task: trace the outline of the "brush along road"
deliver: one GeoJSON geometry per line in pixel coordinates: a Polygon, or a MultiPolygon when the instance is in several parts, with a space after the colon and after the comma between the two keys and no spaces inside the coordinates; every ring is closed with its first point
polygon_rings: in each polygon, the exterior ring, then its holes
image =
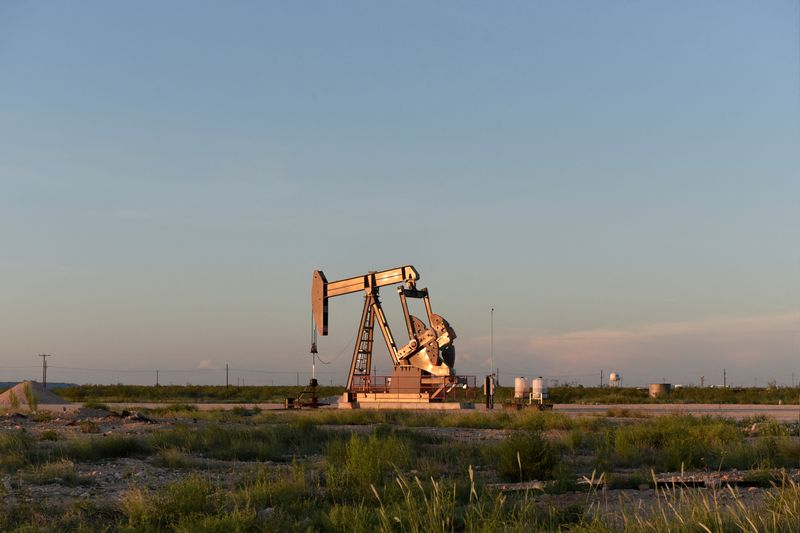
{"type": "MultiPolygon", "coordinates": [[[[700,416],[707,415],[724,417],[738,420],[758,416],[769,416],[780,422],[800,421],[800,405],[731,404],[603,404],[593,405],[571,404],[554,404],[554,411],[571,416],[579,416],[596,415],[607,416],[610,410],[626,411],[632,414],[639,413],[644,416],[653,416],[682,414],[700,416]]],[[[191,405],[202,411],[229,410],[236,408],[258,408],[262,410],[283,410],[285,405],[277,403],[194,403],[178,402],[184,405],[191,405]]],[[[121,402],[117,403],[105,402],[108,407],[114,410],[126,409],[131,410],[167,407],[176,403],[141,402],[121,402]]],[[[72,403],[65,405],[40,405],[39,409],[55,410],[60,411],[80,408],[83,403],[72,403]]],[[[476,404],[475,409],[461,411],[449,409],[448,414],[468,413],[478,411],[486,411],[484,406],[476,404]]],[[[494,410],[499,413],[504,411],[501,409],[494,410]]],[[[323,408],[335,408],[335,406],[323,408]]]]}

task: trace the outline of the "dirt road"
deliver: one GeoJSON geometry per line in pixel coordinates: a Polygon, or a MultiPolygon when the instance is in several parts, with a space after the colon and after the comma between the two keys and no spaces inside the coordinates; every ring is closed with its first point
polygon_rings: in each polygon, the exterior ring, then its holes
{"type": "MultiPolygon", "coordinates": [[[[720,416],[737,420],[757,416],[768,416],[782,422],[791,422],[800,421],[800,407],[796,405],[728,404],[608,404],[592,405],[570,404],[555,404],[553,411],[573,416],[605,415],[611,410],[625,410],[650,416],[679,414],[720,416]]],[[[239,407],[252,408],[257,407],[262,410],[284,410],[283,404],[273,403],[190,403],[200,411],[229,410],[239,407]]],[[[168,406],[171,403],[141,402],[122,402],[118,403],[106,403],[112,410],[133,410],[168,406]]],[[[75,410],[81,407],[83,403],[74,403],[67,405],[39,405],[40,409],[47,409],[53,411],[75,410]]],[[[482,404],[475,404],[475,409],[459,411],[466,413],[486,410],[482,404]]],[[[449,410],[449,415],[460,412],[449,410]]],[[[501,408],[495,412],[504,412],[501,408]]]]}

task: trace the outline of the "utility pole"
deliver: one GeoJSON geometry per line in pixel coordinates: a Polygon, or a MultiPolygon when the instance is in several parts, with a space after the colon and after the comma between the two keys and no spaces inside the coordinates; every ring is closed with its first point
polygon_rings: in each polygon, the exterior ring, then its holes
{"type": "Polygon", "coordinates": [[[47,371],[47,367],[46,358],[53,356],[50,354],[39,354],[40,357],[42,357],[42,379],[43,387],[47,388],[46,387],[47,383],[47,377],[46,379],[47,371]]]}
{"type": "Polygon", "coordinates": [[[159,371],[160,370],[156,369],[156,386],[159,386],[159,371]]]}
{"type": "Polygon", "coordinates": [[[704,381],[705,377],[704,376],[700,376],[700,387],[703,388],[704,386],[704,381]]]}
{"type": "Polygon", "coordinates": [[[229,366],[226,362],[226,370],[225,368],[226,374],[226,387],[229,387],[229,366]]]}
{"type": "Polygon", "coordinates": [[[599,376],[600,380],[599,383],[599,387],[602,388],[603,384],[603,371],[604,370],[600,369],[600,373],[599,376]]]}
{"type": "Polygon", "coordinates": [[[490,313],[490,352],[491,368],[490,375],[492,375],[492,379],[494,380],[495,371],[494,366],[493,343],[493,317],[494,309],[492,306],[490,313]]]}
{"type": "Polygon", "coordinates": [[[726,370],[727,369],[723,368],[723,388],[726,388],[727,384],[726,377],[726,370]]]}

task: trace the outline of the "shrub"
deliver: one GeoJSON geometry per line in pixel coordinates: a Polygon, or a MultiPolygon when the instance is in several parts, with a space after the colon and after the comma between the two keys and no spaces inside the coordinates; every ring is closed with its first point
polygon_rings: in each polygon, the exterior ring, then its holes
{"type": "Polygon", "coordinates": [[[207,457],[226,460],[271,460],[278,461],[285,460],[301,453],[312,453],[322,450],[328,437],[327,433],[304,421],[277,426],[252,428],[230,427],[210,425],[199,428],[185,425],[179,425],[172,429],[153,433],[150,437],[150,444],[156,448],[176,448],[191,453],[200,453],[207,457]]]}
{"type": "Polygon", "coordinates": [[[513,435],[502,442],[487,449],[490,455],[488,459],[496,464],[498,473],[502,479],[510,481],[526,481],[536,479],[548,479],[552,477],[554,470],[559,463],[559,456],[553,445],[549,443],[537,432],[528,432],[513,435]]]}
{"type": "Polygon", "coordinates": [[[44,410],[38,410],[30,414],[30,420],[37,422],[46,422],[52,420],[53,415],[50,411],[44,410]]]}
{"type": "Polygon", "coordinates": [[[0,433],[0,471],[13,472],[30,463],[33,454],[35,450],[35,443],[30,435],[22,431],[13,431],[15,432],[0,433]]]}
{"type": "Polygon", "coordinates": [[[329,444],[326,453],[328,464],[325,478],[333,491],[340,489],[346,492],[370,490],[370,485],[383,485],[384,479],[397,469],[410,465],[415,456],[413,443],[409,437],[392,431],[385,435],[377,431],[366,437],[353,433],[348,440],[336,439],[329,444]]]}
{"type": "Polygon", "coordinates": [[[614,449],[619,460],[628,465],[650,465],[669,470],[678,470],[682,468],[708,467],[717,468],[723,463],[730,448],[742,443],[743,435],[734,423],[725,420],[687,416],[664,416],[654,418],[644,422],[622,426],[617,429],[614,442],[614,449]]]}
{"type": "Polygon", "coordinates": [[[47,462],[32,468],[31,470],[22,474],[22,477],[27,481],[36,484],[62,484],[68,486],[74,486],[91,483],[91,480],[79,474],[73,462],[64,459],[53,462],[47,462]]]}
{"type": "Polygon", "coordinates": [[[551,411],[540,411],[537,409],[527,409],[518,413],[511,421],[510,427],[537,431],[552,430],[568,430],[577,426],[576,422],[568,416],[560,413],[555,413],[551,411]]]}
{"type": "Polygon", "coordinates": [[[18,470],[29,464],[29,457],[24,452],[15,451],[11,452],[7,452],[1,455],[0,456],[0,471],[13,472],[18,470]]]}
{"type": "Polygon", "coordinates": [[[188,526],[203,522],[204,517],[215,516],[219,518],[222,513],[222,493],[207,480],[199,476],[193,476],[187,479],[169,484],[155,493],[136,488],[122,495],[120,503],[121,510],[129,528],[135,531],[156,531],[167,530],[186,531],[199,530],[206,531],[207,529],[193,529],[188,526]]]}
{"type": "Polygon", "coordinates": [[[126,457],[144,454],[150,452],[150,447],[143,441],[136,437],[128,437],[120,435],[110,435],[105,437],[77,438],[60,442],[58,447],[54,450],[53,454],[60,457],[82,461],[88,461],[109,458],[126,457]]]}

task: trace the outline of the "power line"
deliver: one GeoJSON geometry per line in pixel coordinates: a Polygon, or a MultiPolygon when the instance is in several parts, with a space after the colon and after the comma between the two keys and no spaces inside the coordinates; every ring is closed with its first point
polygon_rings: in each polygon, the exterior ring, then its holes
{"type": "MultiPolygon", "coordinates": [[[[152,373],[154,369],[122,369],[102,368],[74,367],[50,365],[47,368],[54,368],[64,370],[98,372],[121,373],[152,373]]],[[[170,373],[195,373],[199,372],[212,373],[222,373],[226,371],[225,368],[214,369],[204,368],[199,368],[195,369],[158,369],[161,374],[170,373]]],[[[255,369],[237,368],[229,367],[229,371],[270,374],[283,374],[288,375],[295,374],[297,371],[283,370],[269,370],[255,369]]],[[[339,372],[335,371],[323,372],[329,374],[338,374],[339,372]]],[[[38,368],[34,366],[30,367],[19,367],[22,368],[38,368]]],[[[1,368],[17,368],[15,367],[0,367],[1,368]]]]}

